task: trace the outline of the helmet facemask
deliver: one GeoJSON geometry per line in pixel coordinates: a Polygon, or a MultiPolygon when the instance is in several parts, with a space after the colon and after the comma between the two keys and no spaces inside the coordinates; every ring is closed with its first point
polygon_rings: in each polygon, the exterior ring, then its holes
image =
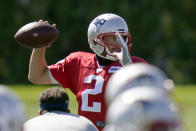
{"type": "MultiPolygon", "coordinates": [[[[111,32],[109,33],[100,34],[96,37],[97,38],[93,40],[94,44],[95,46],[96,44],[96,50],[94,50],[96,54],[103,58],[108,59],[113,61],[117,61],[118,60],[116,56],[115,54],[114,56],[114,52],[120,52],[121,50],[121,49],[120,45],[116,42],[115,43],[116,39],[115,41],[116,38],[115,33],[117,32],[111,32]],[[114,39],[114,43],[113,41],[112,39],[114,39]],[[99,51],[98,53],[98,49],[100,49],[99,51]]],[[[130,35],[128,33],[124,32],[120,32],[121,36],[127,44],[128,47],[130,47],[130,42],[129,44],[130,39],[130,35]]]]}

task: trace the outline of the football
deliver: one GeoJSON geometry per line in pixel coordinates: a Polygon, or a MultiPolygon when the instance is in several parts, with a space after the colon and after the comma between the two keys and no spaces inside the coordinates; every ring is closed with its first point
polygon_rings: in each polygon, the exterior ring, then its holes
{"type": "Polygon", "coordinates": [[[32,22],[25,25],[18,30],[14,36],[14,39],[21,45],[27,48],[39,48],[45,46],[47,46],[56,40],[59,34],[59,32],[56,28],[51,25],[47,24],[43,22],[32,22]]]}

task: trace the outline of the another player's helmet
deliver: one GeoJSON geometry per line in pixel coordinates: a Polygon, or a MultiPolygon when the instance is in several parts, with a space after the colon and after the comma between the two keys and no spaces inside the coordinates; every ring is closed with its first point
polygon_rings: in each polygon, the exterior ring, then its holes
{"type": "Polygon", "coordinates": [[[107,104],[108,104],[118,95],[126,90],[130,88],[140,87],[143,86],[147,86],[156,88],[160,88],[164,90],[169,94],[173,90],[174,86],[173,81],[167,78],[167,77],[164,72],[163,72],[158,68],[152,65],[144,63],[134,63],[136,64],[131,64],[121,69],[114,74],[109,80],[107,84],[106,91],[106,96],[105,94],[107,104]]]}
{"type": "Polygon", "coordinates": [[[129,49],[131,46],[130,39],[130,35],[128,31],[128,27],[124,19],[116,14],[106,13],[107,14],[103,14],[95,18],[90,24],[88,30],[88,41],[90,45],[90,48],[99,56],[103,58],[108,59],[113,61],[117,61],[118,60],[116,56],[111,53],[108,49],[104,38],[115,34],[117,30],[121,35],[127,44],[129,49]]]}
{"type": "Polygon", "coordinates": [[[23,104],[21,102],[15,94],[10,90],[7,87],[0,85],[0,131],[22,131],[23,122],[25,121],[25,113],[23,104]]]}
{"type": "Polygon", "coordinates": [[[148,87],[144,87],[140,88],[133,88],[128,90],[117,97],[116,98],[110,105],[107,112],[106,119],[106,120],[108,124],[105,129],[104,131],[158,131],[180,131],[181,127],[181,122],[178,110],[174,102],[164,95],[163,90],[150,88],[148,87]]]}

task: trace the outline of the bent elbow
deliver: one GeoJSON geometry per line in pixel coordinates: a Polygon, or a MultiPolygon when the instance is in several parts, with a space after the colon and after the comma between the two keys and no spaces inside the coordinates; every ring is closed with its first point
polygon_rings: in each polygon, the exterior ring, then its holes
{"type": "Polygon", "coordinates": [[[38,77],[33,77],[29,75],[28,76],[28,80],[32,83],[37,85],[41,85],[41,84],[38,77]]]}

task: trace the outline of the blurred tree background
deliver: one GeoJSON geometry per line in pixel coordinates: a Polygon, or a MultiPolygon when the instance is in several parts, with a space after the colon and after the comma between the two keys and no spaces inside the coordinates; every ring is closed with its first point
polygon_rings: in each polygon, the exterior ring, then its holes
{"type": "Polygon", "coordinates": [[[111,13],[115,13],[123,17],[126,21],[129,27],[129,29],[132,35],[132,40],[133,46],[131,50],[131,55],[134,55],[142,57],[150,63],[155,65],[162,69],[171,78],[178,84],[196,83],[196,21],[195,17],[196,11],[195,7],[196,1],[194,0],[137,0],[57,0],[49,0],[45,1],[35,0],[10,0],[8,1],[1,1],[0,8],[0,25],[1,29],[0,34],[0,39],[1,43],[0,50],[0,83],[6,84],[17,83],[29,83],[27,79],[29,59],[30,58],[31,50],[23,47],[17,44],[13,37],[17,30],[22,26],[30,22],[37,21],[41,19],[49,21],[51,24],[56,23],[60,33],[59,37],[47,51],[46,57],[48,64],[55,63],[73,51],[87,51],[91,52],[87,40],[87,32],[88,26],[92,19],[101,14],[109,12],[111,13]]]}

